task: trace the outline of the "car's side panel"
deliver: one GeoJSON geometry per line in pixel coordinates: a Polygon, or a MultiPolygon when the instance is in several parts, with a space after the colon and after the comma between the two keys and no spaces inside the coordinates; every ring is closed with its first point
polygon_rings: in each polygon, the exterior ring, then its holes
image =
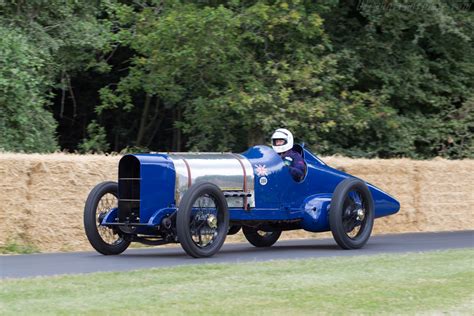
{"type": "MultiPolygon", "coordinates": [[[[305,199],[309,196],[316,194],[332,193],[337,185],[346,178],[350,176],[346,175],[342,175],[338,172],[334,172],[332,168],[319,165],[315,165],[311,163],[307,163],[308,173],[304,181],[298,183],[294,181],[288,182],[288,185],[283,195],[285,201],[290,204],[291,207],[300,207],[305,199]]],[[[288,170],[285,170],[288,174],[288,170]]]]}
{"type": "Polygon", "coordinates": [[[254,146],[241,155],[248,159],[253,168],[254,173],[255,207],[258,209],[280,209],[281,195],[287,185],[287,181],[292,181],[290,176],[287,174],[282,172],[284,165],[281,158],[270,148],[266,146],[254,146]]]}
{"type": "Polygon", "coordinates": [[[303,203],[303,212],[302,217],[303,219],[301,224],[302,228],[308,231],[314,232],[318,232],[325,231],[329,230],[329,208],[333,194],[329,194],[317,194],[307,197],[303,203]]]}
{"type": "Polygon", "coordinates": [[[256,207],[261,209],[272,208],[282,209],[286,208],[293,209],[300,208],[306,198],[317,193],[332,193],[339,182],[350,176],[329,167],[308,155],[306,160],[307,166],[307,174],[302,182],[296,182],[291,176],[289,172],[289,168],[283,164],[282,160],[270,147],[264,146],[256,146],[251,148],[243,154],[251,163],[254,168],[255,174],[255,185],[256,207]],[[258,172],[263,168],[267,172],[258,172]],[[267,178],[263,182],[261,178],[267,178]]]}
{"type": "Polygon", "coordinates": [[[141,166],[141,178],[140,197],[141,201],[140,210],[140,223],[147,223],[152,215],[158,210],[164,208],[174,206],[175,200],[175,181],[176,175],[172,161],[165,155],[134,155],[140,160],[141,166]]]}

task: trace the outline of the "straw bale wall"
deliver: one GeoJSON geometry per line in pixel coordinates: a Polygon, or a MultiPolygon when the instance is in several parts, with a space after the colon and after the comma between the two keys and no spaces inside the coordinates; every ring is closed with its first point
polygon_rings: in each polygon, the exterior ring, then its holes
{"type": "MultiPolygon", "coordinates": [[[[0,222],[2,226],[0,233],[0,247],[12,242],[31,245],[42,251],[72,251],[91,249],[85,237],[82,221],[82,214],[84,203],[91,188],[99,182],[116,179],[119,156],[79,155],[53,154],[49,155],[31,154],[31,155],[2,153],[0,157],[0,222]]],[[[401,202],[401,210],[396,215],[375,220],[374,234],[387,233],[435,231],[474,230],[474,160],[453,161],[441,159],[426,161],[416,161],[405,159],[353,159],[341,157],[328,157],[323,159],[330,165],[359,177],[390,193],[401,202]]],[[[313,234],[302,231],[293,231],[283,233],[283,238],[304,238],[330,235],[328,234],[313,234]]],[[[228,236],[230,241],[242,240],[242,235],[228,236]]]]}

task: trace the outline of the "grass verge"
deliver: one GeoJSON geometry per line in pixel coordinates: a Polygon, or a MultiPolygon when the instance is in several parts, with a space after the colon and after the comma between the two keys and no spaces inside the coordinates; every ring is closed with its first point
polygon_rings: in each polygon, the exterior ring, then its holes
{"type": "Polygon", "coordinates": [[[22,243],[19,243],[15,241],[8,241],[5,245],[1,246],[0,247],[0,254],[29,254],[36,253],[40,252],[38,248],[33,245],[26,244],[22,243]]]}
{"type": "Polygon", "coordinates": [[[256,314],[260,315],[345,314],[390,314],[439,313],[474,314],[474,249],[435,252],[392,255],[324,258],[318,259],[274,261],[261,263],[223,264],[209,264],[114,273],[100,273],[1,281],[1,314],[97,314],[102,313],[123,315],[146,314],[190,314],[239,315],[256,314]]]}

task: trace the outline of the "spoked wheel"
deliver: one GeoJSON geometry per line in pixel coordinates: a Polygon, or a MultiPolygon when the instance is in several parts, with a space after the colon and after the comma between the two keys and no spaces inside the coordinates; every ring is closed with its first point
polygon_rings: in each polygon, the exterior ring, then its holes
{"type": "Polygon", "coordinates": [[[367,186],[363,181],[354,178],[350,178],[341,182],[335,189],[331,203],[329,217],[331,230],[334,238],[340,247],[344,249],[357,249],[363,247],[369,239],[373,227],[374,217],[374,205],[372,196],[367,186]]]}
{"type": "Polygon", "coordinates": [[[118,206],[118,200],[117,196],[118,188],[118,184],[114,182],[103,182],[94,187],[87,198],[84,210],[84,226],[87,237],[91,245],[100,253],[107,255],[116,255],[121,253],[127,249],[130,244],[130,241],[125,240],[122,234],[108,227],[100,225],[104,217],[109,211],[118,206]]]}
{"type": "Polygon", "coordinates": [[[273,245],[279,238],[281,234],[281,231],[276,231],[268,232],[257,229],[252,227],[244,226],[242,229],[245,237],[250,243],[256,247],[269,247],[273,245]]]}
{"type": "Polygon", "coordinates": [[[214,184],[205,182],[193,185],[184,195],[180,203],[179,208],[177,213],[176,224],[178,239],[186,253],[195,258],[212,256],[222,247],[229,229],[229,214],[226,200],[220,189],[214,184]]]}

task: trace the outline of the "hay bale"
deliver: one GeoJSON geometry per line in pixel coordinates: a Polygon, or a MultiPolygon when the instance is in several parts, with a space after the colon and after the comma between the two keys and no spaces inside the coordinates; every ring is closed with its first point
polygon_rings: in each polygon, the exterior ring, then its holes
{"type": "Polygon", "coordinates": [[[0,187],[0,197],[4,202],[0,211],[0,218],[7,228],[0,233],[0,244],[5,244],[12,240],[23,243],[33,245],[43,251],[87,250],[91,249],[85,237],[82,221],[82,212],[88,193],[97,183],[107,180],[117,180],[117,166],[119,157],[115,156],[87,155],[81,156],[77,155],[55,154],[50,155],[2,154],[0,158],[0,175],[4,180],[0,187]]]}

